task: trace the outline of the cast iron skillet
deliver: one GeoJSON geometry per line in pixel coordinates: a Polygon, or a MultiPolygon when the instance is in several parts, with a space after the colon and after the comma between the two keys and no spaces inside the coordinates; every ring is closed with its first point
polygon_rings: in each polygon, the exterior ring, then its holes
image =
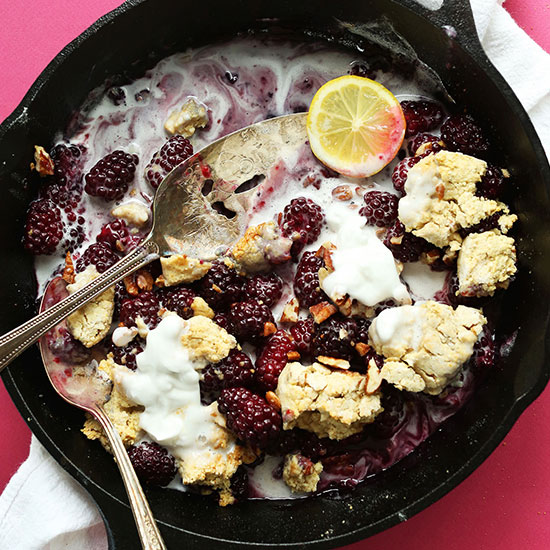
{"type": "MultiPolygon", "coordinates": [[[[4,332],[28,318],[34,310],[35,284],[32,274],[32,261],[19,244],[26,211],[35,189],[27,179],[33,144],[51,145],[53,133],[64,128],[90,91],[112,75],[132,76],[171,52],[254,28],[286,27],[298,33],[334,38],[335,19],[366,24],[384,18],[407,40],[421,59],[437,72],[458,104],[466,105],[485,126],[497,147],[499,163],[512,171],[518,188],[513,206],[520,218],[518,231],[520,271],[510,292],[500,332],[518,334],[512,354],[495,370],[471,402],[406,459],[372,479],[346,498],[316,498],[298,502],[251,502],[223,509],[207,498],[153,488],[146,491],[169,548],[210,548],[258,545],[268,547],[334,547],[365,538],[412,516],[445,494],[472,472],[500,442],[522,411],[540,394],[550,375],[546,352],[550,275],[545,260],[550,254],[549,187],[550,169],[537,135],[512,91],[481,51],[467,0],[446,0],[443,8],[433,13],[420,7],[412,0],[353,0],[297,2],[293,0],[247,0],[196,2],[181,0],[133,0],[104,17],[63,50],[38,79],[15,112],[0,126],[0,183],[2,191],[0,206],[1,252],[4,266],[0,272],[0,330],[4,332]]],[[[35,348],[18,358],[2,379],[28,425],[61,465],[85,487],[98,504],[107,524],[111,548],[136,549],[139,545],[120,478],[111,457],[79,433],[82,417],[56,396],[49,386],[35,348]]]]}

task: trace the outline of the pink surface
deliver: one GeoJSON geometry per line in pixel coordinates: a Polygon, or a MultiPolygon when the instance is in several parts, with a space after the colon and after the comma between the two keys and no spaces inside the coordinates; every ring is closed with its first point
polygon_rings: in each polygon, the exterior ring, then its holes
{"type": "MultiPolygon", "coordinates": [[[[370,539],[347,547],[351,550],[389,549],[406,547],[410,550],[424,550],[438,547],[450,550],[508,550],[522,548],[546,550],[550,544],[550,441],[547,420],[550,416],[550,387],[522,416],[505,440],[486,462],[463,483],[440,501],[408,521],[370,539]]],[[[121,4],[119,0],[35,0],[31,2],[14,2],[10,0],[0,0],[0,12],[2,16],[2,32],[0,36],[0,72],[3,76],[0,100],[0,120],[4,119],[17,105],[40,72],[64,46],[103,14],[121,4]]],[[[4,387],[0,384],[0,487],[1,490],[28,454],[30,432],[12,403],[4,387]]],[[[506,0],[505,5],[523,28],[544,48],[550,52],[550,0],[506,0]]]]}

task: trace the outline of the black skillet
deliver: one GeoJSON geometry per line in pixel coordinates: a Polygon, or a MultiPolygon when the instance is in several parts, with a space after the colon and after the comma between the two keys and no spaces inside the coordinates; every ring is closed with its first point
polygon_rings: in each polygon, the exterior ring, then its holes
{"type": "MultiPolygon", "coordinates": [[[[343,499],[325,497],[296,502],[251,502],[223,509],[207,498],[152,488],[146,492],[169,548],[224,548],[256,545],[286,548],[311,546],[336,547],[367,537],[412,516],[446,494],[475,469],[500,442],[524,409],[540,394],[550,375],[546,357],[550,273],[547,260],[550,250],[549,196],[550,170],[539,139],[514,94],[481,50],[467,0],[446,0],[440,11],[425,10],[412,0],[339,0],[306,2],[250,0],[191,2],[184,0],[131,0],[93,25],[60,53],[41,75],[17,109],[0,127],[0,185],[3,193],[0,205],[1,255],[4,264],[0,274],[0,334],[29,319],[35,308],[35,283],[32,273],[32,260],[19,245],[26,209],[36,189],[27,179],[29,161],[34,143],[49,145],[55,132],[64,129],[92,89],[113,77],[114,81],[135,76],[169,53],[191,46],[216,41],[250,29],[284,29],[304,38],[314,36],[339,41],[351,47],[366,45],[355,35],[338,30],[335,20],[368,24],[377,21],[388,22],[437,73],[458,104],[467,106],[490,133],[500,165],[509,167],[518,186],[513,206],[518,215],[519,275],[509,292],[499,332],[509,334],[518,331],[512,354],[490,376],[471,402],[406,459],[374,478],[343,499]]],[[[82,417],[55,395],[47,381],[35,348],[18,358],[2,377],[17,407],[37,437],[61,465],[85,487],[98,504],[105,519],[112,549],[137,549],[139,544],[120,478],[111,457],[79,433],[82,417]]],[[[408,71],[410,58],[394,51],[389,57],[394,66],[408,71]]],[[[368,55],[376,55],[376,48],[367,47],[368,55]]]]}

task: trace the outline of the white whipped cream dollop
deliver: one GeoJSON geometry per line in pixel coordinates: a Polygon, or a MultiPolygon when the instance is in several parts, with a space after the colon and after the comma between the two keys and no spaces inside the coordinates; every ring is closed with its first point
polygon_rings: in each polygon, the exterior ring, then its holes
{"type": "Polygon", "coordinates": [[[421,308],[408,305],[398,307],[385,309],[374,319],[369,329],[369,333],[372,340],[381,346],[390,344],[397,345],[402,345],[404,349],[416,349],[419,347],[423,337],[422,330],[422,312],[421,308]]]}
{"type": "Polygon", "coordinates": [[[322,282],[323,289],[333,300],[347,295],[367,306],[371,306],[388,299],[393,299],[400,303],[410,302],[410,297],[405,285],[401,282],[392,253],[377,236],[374,228],[365,225],[365,219],[357,211],[340,204],[334,204],[326,211],[326,218],[329,229],[333,232],[332,242],[337,246],[331,257],[334,269],[322,282]]]}
{"type": "Polygon", "coordinates": [[[181,344],[181,337],[187,329],[187,323],[177,315],[168,315],[148,335],[145,350],[136,357],[137,371],[120,373],[120,380],[127,397],[146,408],[140,415],[140,425],[154,440],[168,448],[174,456],[183,460],[192,459],[203,449],[212,449],[221,429],[214,423],[212,406],[202,406],[200,398],[199,375],[197,371],[205,366],[205,362],[190,360],[188,350],[181,344]]]}

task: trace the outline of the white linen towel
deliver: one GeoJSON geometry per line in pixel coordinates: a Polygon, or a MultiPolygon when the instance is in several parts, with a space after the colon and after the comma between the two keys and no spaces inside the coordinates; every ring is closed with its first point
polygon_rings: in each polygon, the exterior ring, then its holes
{"type": "MultiPolygon", "coordinates": [[[[29,457],[13,477],[0,498],[0,548],[9,548],[13,550],[55,550],[68,549],[91,550],[105,550],[107,546],[105,529],[97,508],[89,496],[52,458],[33,436],[29,457]]],[[[491,60],[509,83],[528,112],[550,158],[550,56],[521,30],[502,6],[502,0],[471,0],[478,32],[485,50],[491,60]]],[[[442,4],[441,0],[417,0],[430,8],[442,4]]]]}

